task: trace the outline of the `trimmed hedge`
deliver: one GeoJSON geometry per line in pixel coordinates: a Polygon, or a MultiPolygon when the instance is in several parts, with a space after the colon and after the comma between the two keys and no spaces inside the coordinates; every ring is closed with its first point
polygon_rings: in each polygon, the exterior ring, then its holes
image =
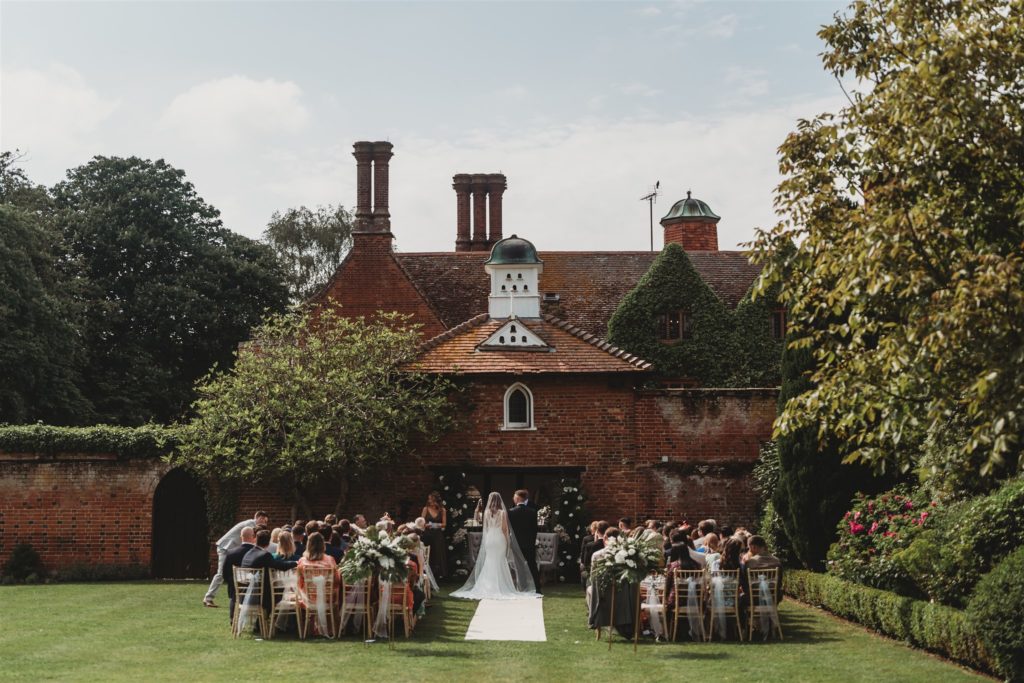
{"type": "Polygon", "coordinates": [[[45,425],[28,425],[0,426],[0,452],[19,453],[115,453],[122,458],[158,458],[164,456],[177,446],[178,440],[174,429],[151,424],[133,428],[105,425],[86,427],[64,427],[45,425]]]}
{"type": "Polygon", "coordinates": [[[970,622],[985,644],[999,672],[1010,681],[1024,681],[1024,631],[1021,627],[1021,615],[1024,608],[1024,548],[1020,548],[1000,562],[993,571],[982,577],[975,590],[968,607],[967,614],[970,622]]]}
{"type": "Polygon", "coordinates": [[[995,670],[995,664],[987,653],[977,632],[963,611],[954,608],[901,596],[891,592],[867,587],[828,575],[796,570],[784,573],[784,588],[787,594],[803,602],[821,607],[839,616],[856,622],[890,637],[905,641],[912,645],[932,651],[977,669],[990,672],[995,670]]]}

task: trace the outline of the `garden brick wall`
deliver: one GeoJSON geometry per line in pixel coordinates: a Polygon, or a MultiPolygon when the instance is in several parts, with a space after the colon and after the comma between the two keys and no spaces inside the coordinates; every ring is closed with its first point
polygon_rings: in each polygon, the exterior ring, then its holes
{"type": "MultiPolygon", "coordinates": [[[[422,444],[400,462],[367,477],[374,484],[352,486],[341,514],[348,516],[361,511],[372,521],[386,510],[396,517],[403,508],[411,519],[418,514],[427,494],[435,485],[436,467],[580,468],[590,511],[597,518],[639,517],[703,519],[709,517],[725,523],[751,525],[755,519],[757,500],[750,477],[760,444],[770,438],[777,396],[775,389],[694,389],[655,391],[635,390],[628,382],[597,376],[561,376],[514,378],[527,384],[533,395],[535,431],[502,431],[503,395],[513,378],[474,378],[463,397],[471,408],[461,427],[431,444],[422,444]]],[[[270,512],[275,525],[291,517],[290,497],[270,487],[252,487],[240,495],[240,518],[263,506],[270,512]]],[[[337,492],[324,489],[309,500],[317,517],[334,510],[337,492]]]]}
{"type": "Polygon", "coordinates": [[[0,454],[0,567],[4,564],[14,546],[22,542],[29,542],[40,555],[46,570],[76,563],[149,566],[151,557],[151,519],[154,491],[169,467],[159,460],[118,460],[114,454],[62,454],[55,456],[28,454],[0,454]]]}

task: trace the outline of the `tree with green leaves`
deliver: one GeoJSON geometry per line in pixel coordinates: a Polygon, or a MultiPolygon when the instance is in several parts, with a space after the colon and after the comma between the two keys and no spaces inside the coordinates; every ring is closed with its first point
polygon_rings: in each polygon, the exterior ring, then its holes
{"type": "Polygon", "coordinates": [[[794,334],[791,346],[812,351],[815,365],[808,390],[790,397],[776,423],[777,436],[793,436],[808,428],[845,446],[847,458],[887,469],[909,470],[917,464],[920,445],[957,422],[965,425],[959,461],[944,465],[976,469],[980,476],[1001,475],[1024,467],[1024,148],[1024,3],[1020,0],[887,0],[855,3],[819,33],[827,45],[823,62],[840,83],[852,83],[847,107],[801,122],[780,148],[782,180],[775,195],[781,222],[756,236],[755,256],[764,266],[760,287],[780,286],[794,334]]]}
{"type": "Polygon", "coordinates": [[[421,340],[417,329],[397,314],[382,314],[372,322],[343,317],[331,307],[315,310],[299,310],[269,317],[254,333],[254,342],[240,351],[232,370],[207,375],[198,385],[194,419],[183,426],[175,462],[222,480],[273,482],[282,485],[294,495],[296,505],[308,514],[308,494],[331,481],[338,486],[338,508],[342,506],[351,480],[371,469],[408,453],[416,440],[436,440],[454,420],[450,383],[440,376],[417,372],[412,365],[421,340]]]}
{"type": "Polygon", "coordinates": [[[263,234],[264,240],[274,249],[286,270],[290,298],[294,303],[304,301],[326,285],[337,269],[351,245],[353,221],[351,214],[342,206],[327,205],[310,209],[304,206],[281,213],[275,212],[263,234]]]}
{"type": "Polygon", "coordinates": [[[245,340],[266,311],[282,311],[288,300],[283,271],[269,247],[224,229],[217,210],[202,200],[183,172],[164,162],[135,158],[99,157],[69,172],[67,179],[53,188],[55,225],[62,231],[68,260],[76,265],[83,284],[80,294],[84,307],[83,337],[88,355],[83,386],[101,421],[125,424],[173,420],[182,415],[193,399],[193,383],[215,365],[228,366],[238,343],[245,340]]]}
{"type": "MultiPolygon", "coordinates": [[[[816,428],[807,427],[782,435],[777,440],[778,476],[771,499],[773,509],[797,560],[806,568],[819,571],[823,569],[829,548],[836,539],[836,525],[850,507],[851,500],[857,492],[873,493],[884,488],[883,480],[872,479],[870,469],[860,465],[843,463],[840,451],[833,439],[821,439],[816,428]]],[[[779,399],[780,410],[792,399],[808,391],[812,386],[809,378],[814,370],[814,358],[808,349],[791,346],[783,351],[782,382],[779,399]]]]}
{"type": "Polygon", "coordinates": [[[50,198],[44,187],[32,183],[17,165],[19,157],[10,151],[0,154],[0,379],[0,423],[22,423],[40,421],[56,424],[80,424],[92,419],[91,406],[79,389],[79,369],[84,357],[77,324],[78,313],[68,277],[58,266],[62,256],[60,235],[50,226],[50,198]]]}

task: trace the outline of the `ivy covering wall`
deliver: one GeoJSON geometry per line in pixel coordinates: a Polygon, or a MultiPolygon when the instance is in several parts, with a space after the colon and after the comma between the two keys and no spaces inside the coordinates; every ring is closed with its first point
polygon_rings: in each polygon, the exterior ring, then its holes
{"type": "Polygon", "coordinates": [[[663,378],[692,380],[702,386],[723,387],[779,386],[782,341],[772,338],[771,317],[775,297],[758,297],[755,301],[749,291],[734,310],[730,310],[701,277],[680,245],[668,244],[633,290],[625,296],[609,322],[609,342],[653,363],[654,371],[663,378]],[[658,338],[658,318],[675,310],[684,310],[689,318],[689,334],[677,341],[667,342],[658,338]]]}

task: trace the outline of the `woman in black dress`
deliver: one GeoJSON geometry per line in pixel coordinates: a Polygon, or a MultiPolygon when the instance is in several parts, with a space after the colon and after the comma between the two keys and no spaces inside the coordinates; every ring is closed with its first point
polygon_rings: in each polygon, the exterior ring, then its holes
{"type": "Polygon", "coordinates": [[[435,491],[429,494],[421,515],[426,521],[426,529],[422,536],[422,542],[430,548],[430,558],[429,563],[435,578],[439,580],[445,578],[447,566],[445,529],[447,525],[447,513],[439,492],[435,491]]]}

